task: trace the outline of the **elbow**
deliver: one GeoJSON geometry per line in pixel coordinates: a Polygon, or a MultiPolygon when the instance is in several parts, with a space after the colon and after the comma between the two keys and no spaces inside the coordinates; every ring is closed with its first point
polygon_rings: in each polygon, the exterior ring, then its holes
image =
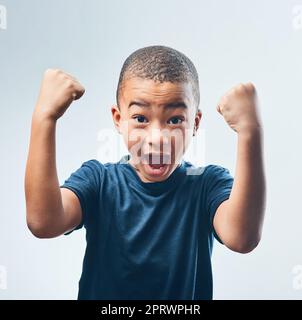
{"type": "Polygon", "coordinates": [[[234,250],[234,251],[238,253],[245,254],[252,252],[258,245],[260,243],[256,242],[250,242],[252,243],[248,243],[240,246],[234,250]]]}
{"type": "MultiPolygon", "coordinates": [[[[46,239],[53,238],[59,236],[62,228],[60,227],[59,220],[58,222],[53,220],[52,218],[50,219],[44,216],[46,216],[50,217],[55,216],[50,213],[46,215],[41,214],[41,210],[34,210],[27,208],[26,211],[26,223],[28,228],[32,235],[33,235],[37,238],[42,239],[46,239]]],[[[55,219],[58,220],[60,219],[55,219]]]]}
{"type": "Polygon", "coordinates": [[[227,245],[226,243],[226,246],[233,251],[238,253],[245,254],[252,252],[258,245],[260,242],[260,236],[258,237],[254,237],[247,239],[241,239],[238,241],[235,242],[237,243],[227,245]]]}
{"type": "Polygon", "coordinates": [[[37,238],[42,239],[47,239],[55,237],[49,232],[49,228],[48,227],[38,223],[30,222],[32,221],[27,221],[27,226],[31,233],[37,238]]]}
{"type": "Polygon", "coordinates": [[[27,226],[30,231],[35,237],[40,239],[47,238],[47,237],[43,229],[44,228],[38,227],[38,226],[31,223],[27,223],[27,226]]]}

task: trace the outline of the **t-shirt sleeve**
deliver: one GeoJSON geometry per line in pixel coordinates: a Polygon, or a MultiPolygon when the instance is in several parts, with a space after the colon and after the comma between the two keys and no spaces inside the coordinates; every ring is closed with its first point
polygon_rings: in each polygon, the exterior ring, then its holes
{"type": "Polygon", "coordinates": [[[98,161],[93,159],[83,163],[80,168],[73,172],[69,177],[59,188],[66,188],[74,192],[78,198],[81,206],[82,212],[82,219],[79,225],[64,234],[64,235],[68,235],[75,230],[81,229],[83,225],[86,225],[87,220],[97,204],[97,198],[99,194],[99,186],[101,171],[101,167],[98,161]]]}
{"type": "Polygon", "coordinates": [[[206,169],[206,174],[207,178],[206,181],[206,211],[208,215],[209,219],[210,229],[214,236],[219,242],[223,244],[222,240],[219,237],[214,228],[213,220],[217,209],[221,203],[229,198],[233,184],[233,178],[230,173],[228,169],[218,165],[209,165],[206,169]]]}

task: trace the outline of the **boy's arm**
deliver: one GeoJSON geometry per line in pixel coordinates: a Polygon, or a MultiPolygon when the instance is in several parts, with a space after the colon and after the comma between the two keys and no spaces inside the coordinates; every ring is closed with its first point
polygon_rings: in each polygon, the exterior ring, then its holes
{"type": "Polygon", "coordinates": [[[26,203],[26,218],[28,227],[34,235],[40,238],[50,238],[58,236],[70,230],[80,223],[82,216],[81,207],[77,196],[71,191],[64,188],[60,189],[57,175],[55,149],[55,137],[56,121],[62,116],[73,100],[81,97],[84,93],[84,89],[73,77],[59,70],[47,70],[44,75],[38,100],[32,118],[30,143],[24,182],[26,203]]]}
{"type": "Polygon", "coordinates": [[[218,208],[214,217],[213,223],[216,232],[225,245],[232,250],[237,252],[244,253],[250,252],[256,247],[260,240],[265,209],[266,193],[262,143],[262,127],[259,115],[257,111],[257,100],[256,91],[252,83],[247,83],[249,84],[236,86],[223,96],[218,105],[217,109],[223,116],[232,129],[236,131],[238,136],[238,145],[236,167],[233,186],[229,199],[223,202],[218,208]]]}

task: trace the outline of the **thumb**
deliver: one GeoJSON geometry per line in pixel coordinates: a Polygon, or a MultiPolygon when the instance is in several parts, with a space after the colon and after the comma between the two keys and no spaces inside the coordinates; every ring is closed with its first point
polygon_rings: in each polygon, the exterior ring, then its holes
{"type": "Polygon", "coordinates": [[[216,108],[216,109],[222,116],[221,108],[220,110],[220,105],[218,104],[216,108]]]}

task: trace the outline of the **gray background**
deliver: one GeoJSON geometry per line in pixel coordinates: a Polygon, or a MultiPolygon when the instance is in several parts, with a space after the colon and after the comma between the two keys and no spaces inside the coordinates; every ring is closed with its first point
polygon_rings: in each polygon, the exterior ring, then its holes
{"type": "Polygon", "coordinates": [[[29,139],[31,117],[44,69],[51,67],[61,68],[76,76],[86,88],[86,94],[81,100],[73,104],[57,125],[57,165],[61,183],[86,160],[97,157],[100,146],[97,136],[100,129],[113,128],[109,106],[115,102],[115,91],[120,69],[125,58],[133,51],[144,46],[158,44],[171,46],[188,55],[194,61],[199,73],[203,116],[202,129],[206,134],[205,162],[223,165],[234,174],[236,154],[236,135],[226,124],[215,109],[219,97],[232,86],[240,82],[253,81],[258,89],[261,112],[265,130],[265,161],[268,186],[267,210],[262,241],[255,251],[247,255],[235,254],[216,242],[213,254],[214,284],[214,299],[301,299],[302,288],[293,286],[295,280],[294,267],[302,265],[301,203],[302,155],[301,146],[302,90],[302,28],[294,24],[294,5],[302,5],[302,1],[254,1],[209,1],[161,1],[115,0],[111,1],[55,0],[0,0],[0,4],[7,7],[7,30],[0,30],[0,120],[1,153],[0,162],[0,265],[7,270],[7,289],[0,289],[0,299],[76,299],[85,246],[85,233],[84,228],[67,236],[43,240],[34,238],[28,230],[25,221],[24,176],[29,139]]]}

